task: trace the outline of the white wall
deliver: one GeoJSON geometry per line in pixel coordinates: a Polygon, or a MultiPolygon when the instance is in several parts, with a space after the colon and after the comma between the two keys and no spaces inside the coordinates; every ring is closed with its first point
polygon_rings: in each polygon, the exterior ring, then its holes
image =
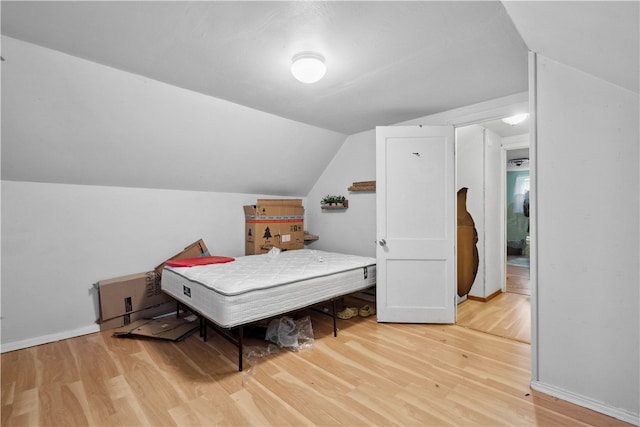
{"type": "Polygon", "coordinates": [[[243,205],[252,204],[265,195],[200,192],[2,181],[2,192],[2,350],[6,351],[96,331],[95,322],[99,315],[97,294],[93,284],[101,280],[150,270],[201,237],[213,254],[235,256],[244,255],[244,220],[243,205]]]}
{"type": "Polygon", "coordinates": [[[484,260],[485,274],[485,297],[490,296],[501,290],[503,273],[505,267],[502,248],[504,244],[501,239],[501,231],[504,227],[503,219],[500,211],[502,194],[501,187],[503,169],[501,151],[501,138],[492,131],[485,129],[484,179],[485,186],[484,197],[484,239],[484,250],[485,256],[484,260]]]}
{"type": "Polygon", "coordinates": [[[320,239],[306,246],[310,249],[333,251],[376,257],[376,203],[375,192],[348,192],[347,189],[355,182],[376,180],[375,161],[375,130],[349,136],[307,196],[306,215],[307,227],[312,234],[319,234],[320,239]],[[320,200],[327,194],[344,195],[350,202],[347,210],[321,210],[320,200]]]}
{"type": "Polygon", "coordinates": [[[537,375],[532,386],[546,392],[636,423],[640,422],[640,351],[639,204],[639,95],[539,55],[537,66],[537,145],[535,149],[536,168],[535,174],[537,200],[533,202],[537,233],[533,237],[537,253],[537,300],[538,314],[537,375]]]}
{"type": "Polygon", "coordinates": [[[478,237],[477,245],[479,261],[478,271],[469,295],[481,298],[486,297],[485,286],[485,251],[484,244],[485,240],[484,191],[485,186],[484,181],[484,129],[476,124],[456,129],[456,191],[464,187],[468,187],[466,209],[473,218],[478,237]]]}
{"type": "Polygon", "coordinates": [[[467,186],[467,209],[473,218],[478,235],[478,244],[479,264],[477,276],[468,295],[480,298],[487,298],[501,289],[501,271],[504,267],[501,259],[500,236],[501,219],[500,214],[501,153],[499,136],[479,125],[471,125],[457,128],[456,133],[456,171],[457,189],[467,186]]]}

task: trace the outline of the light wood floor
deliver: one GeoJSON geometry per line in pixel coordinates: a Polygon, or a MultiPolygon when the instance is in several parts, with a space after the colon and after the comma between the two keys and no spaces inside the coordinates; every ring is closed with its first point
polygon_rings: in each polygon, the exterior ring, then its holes
{"type": "MultiPolygon", "coordinates": [[[[316,340],[311,350],[297,353],[284,350],[260,359],[251,371],[237,372],[236,347],[213,332],[206,344],[196,334],[179,343],[112,337],[108,331],[2,354],[1,415],[2,426],[251,426],[329,425],[370,426],[394,425],[411,426],[442,425],[527,426],[627,425],[604,415],[534,392],[530,388],[530,345],[454,325],[378,324],[373,316],[339,321],[340,332],[336,339],[331,335],[331,318],[310,311],[316,340]]],[[[254,348],[265,349],[264,341],[257,340],[254,348]]]]}
{"type": "Polygon", "coordinates": [[[530,296],[514,293],[504,292],[487,302],[472,300],[467,300],[459,304],[456,322],[459,326],[467,327],[475,330],[526,343],[530,343],[531,320],[530,313],[530,296]]]}
{"type": "Polygon", "coordinates": [[[486,302],[474,300],[466,300],[458,305],[456,321],[458,325],[495,335],[527,343],[531,342],[530,336],[531,328],[531,311],[530,292],[529,269],[524,267],[507,265],[506,286],[507,292],[502,293],[486,302]]]}
{"type": "Polygon", "coordinates": [[[508,292],[526,295],[531,295],[530,284],[530,272],[529,267],[507,264],[506,269],[506,291],[508,292]]]}

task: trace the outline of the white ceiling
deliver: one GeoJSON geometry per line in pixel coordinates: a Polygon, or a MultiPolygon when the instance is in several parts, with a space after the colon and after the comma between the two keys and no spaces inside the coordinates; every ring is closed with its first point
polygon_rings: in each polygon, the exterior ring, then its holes
{"type": "Polygon", "coordinates": [[[387,1],[303,1],[283,2],[261,1],[212,1],[178,2],[158,1],[68,2],[2,1],[2,34],[154,79],[315,126],[349,134],[420,117],[527,90],[527,48],[638,92],[638,39],[638,2],[524,1],[387,1]],[[292,55],[308,50],[318,51],[326,57],[329,72],[321,82],[309,86],[295,81],[288,71],[292,55]]]}
{"type": "Polygon", "coordinates": [[[529,132],[529,127],[530,121],[528,116],[524,121],[516,125],[510,125],[505,123],[500,120],[494,120],[482,123],[480,124],[484,127],[491,130],[501,137],[508,137],[526,134],[529,132]]]}
{"type": "MultiPolygon", "coordinates": [[[[268,143],[255,146],[261,130],[205,120],[196,122],[207,127],[184,138],[174,135],[192,114],[212,114],[210,110],[185,110],[175,126],[156,128],[143,113],[132,122],[131,131],[123,135],[101,115],[88,124],[66,114],[82,108],[86,90],[109,90],[92,86],[51,86],[60,97],[77,95],[67,100],[73,107],[45,114],[32,108],[48,106],[30,98],[15,108],[4,108],[8,93],[21,100],[30,81],[18,84],[18,92],[10,91],[20,76],[19,67],[30,65],[8,57],[3,66],[3,129],[2,166],[3,179],[133,187],[169,188],[263,194],[306,195],[347,135],[528,91],[528,49],[637,93],[640,72],[639,1],[504,1],[353,1],[296,1],[290,2],[206,1],[184,2],[152,1],[4,1],[0,2],[2,35],[88,60],[237,104],[210,101],[235,117],[253,117],[251,108],[317,127],[302,126],[286,120],[274,121],[275,132],[268,143]],[[328,75],[316,85],[303,85],[289,74],[290,57],[302,50],[315,50],[327,57],[328,75]],[[238,165],[250,163],[263,164],[275,144],[283,152],[295,152],[297,169],[272,171],[268,177],[246,173],[238,165]],[[183,150],[171,160],[155,157],[154,162],[163,173],[142,173],[133,159],[142,159],[179,139],[183,150]],[[225,157],[206,153],[194,158],[189,152],[225,153],[225,157]]],[[[526,132],[528,124],[512,127],[496,122],[482,124],[504,137],[526,132]]],[[[149,85],[164,90],[165,84],[149,85]]],[[[16,43],[6,41],[5,50],[16,43]]]]}
{"type": "Polygon", "coordinates": [[[294,120],[346,134],[351,134],[487,100],[527,91],[527,49],[500,1],[317,2],[311,1],[277,2],[264,1],[196,2],[131,1],[100,2],[18,2],[2,1],[2,33],[12,37],[294,120]],[[307,50],[318,51],[326,57],[328,72],[322,81],[311,86],[296,82],[288,70],[294,53],[307,50]]]}
{"type": "Polygon", "coordinates": [[[640,85],[640,67],[639,63],[640,43],[640,1],[503,1],[504,6],[530,50],[541,53],[550,58],[586,72],[637,93],[640,85]]]}

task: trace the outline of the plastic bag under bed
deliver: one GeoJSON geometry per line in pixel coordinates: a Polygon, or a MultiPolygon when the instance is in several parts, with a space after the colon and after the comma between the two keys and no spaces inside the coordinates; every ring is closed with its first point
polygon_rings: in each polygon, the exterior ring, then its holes
{"type": "Polygon", "coordinates": [[[270,322],[267,328],[265,339],[276,344],[280,347],[284,347],[296,351],[304,350],[311,347],[314,340],[314,336],[310,316],[306,316],[297,320],[285,316],[280,318],[274,319],[270,322]]]}

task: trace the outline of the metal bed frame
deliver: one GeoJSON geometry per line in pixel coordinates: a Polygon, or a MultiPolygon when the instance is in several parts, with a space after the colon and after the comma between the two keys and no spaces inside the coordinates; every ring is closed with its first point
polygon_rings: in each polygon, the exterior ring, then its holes
{"type": "MultiPolygon", "coordinates": [[[[199,336],[202,337],[204,342],[207,342],[207,326],[212,326],[215,331],[233,344],[238,348],[238,371],[243,371],[243,341],[244,327],[256,323],[255,321],[228,328],[221,327],[183,302],[177,301],[176,317],[180,317],[180,311],[181,307],[185,307],[193,314],[199,318],[199,336]],[[237,338],[230,332],[236,328],[238,332],[237,338]]],[[[292,311],[306,309],[310,309],[326,315],[332,316],[333,320],[333,336],[337,338],[337,320],[336,301],[344,297],[344,295],[327,300],[331,302],[332,309],[331,313],[316,309],[312,307],[323,302],[311,304],[313,305],[298,308],[292,311]]]]}

